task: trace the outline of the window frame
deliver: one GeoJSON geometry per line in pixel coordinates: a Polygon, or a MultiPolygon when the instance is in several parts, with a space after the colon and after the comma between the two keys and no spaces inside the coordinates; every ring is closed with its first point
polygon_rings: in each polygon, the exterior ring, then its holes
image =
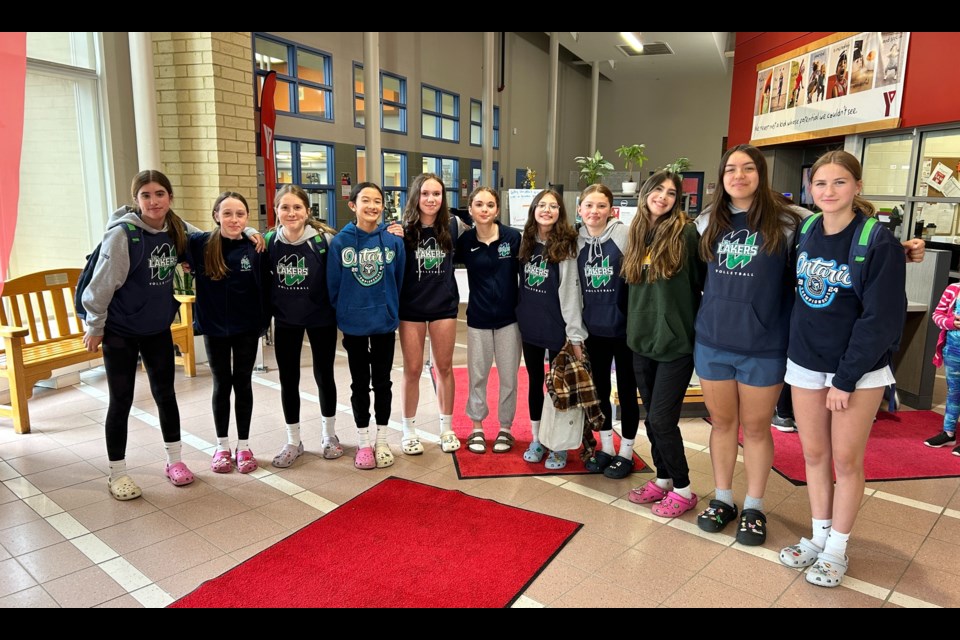
{"type": "Polygon", "coordinates": [[[460,140],[460,95],[425,83],[421,83],[421,137],[427,139],[450,143],[459,144],[460,140]],[[435,104],[439,107],[436,111],[426,109],[423,104],[423,91],[434,91],[435,104]],[[423,129],[423,115],[428,115],[436,118],[436,126],[432,136],[423,129]],[[447,115],[443,113],[442,101],[444,96],[452,97],[454,102],[454,115],[447,115]],[[452,139],[443,137],[443,121],[449,121],[453,123],[454,135],[452,139]]]}
{"type": "MultiPolygon", "coordinates": [[[[482,147],[482,134],[483,130],[482,119],[482,101],[471,98],[470,124],[471,128],[470,139],[470,146],[477,147],[482,147]],[[480,107],[481,116],[479,121],[474,121],[472,116],[474,103],[480,107]],[[479,127],[480,131],[480,144],[473,143],[473,126],[479,127]]],[[[493,109],[493,149],[499,150],[500,146],[500,107],[494,104],[493,109]]]]}
{"type": "Polygon", "coordinates": [[[277,71],[277,80],[289,83],[288,89],[289,93],[288,99],[293,111],[275,110],[279,114],[322,122],[335,123],[334,99],[333,57],[331,53],[263,32],[252,32],[251,39],[253,57],[252,62],[254,73],[254,103],[260,110],[261,78],[265,77],[270,71],[261,70],[256,62],[257,44],[258,38],[287,48],[288,68],[292,73],[282,74],[277,71]],[[300,51],[321,57],[324,62],[324,76],[330,80],[327,84],[299,78],[299,59],[298,55],[300,51]],[[325,113],[330,117],[321,116],[300,112],[300,94],[299,90],[300,86],[324,92],[325,113]]]}
{"type": "MultiPolygon", "coordinates": [[[[392,133],[400,135],[407,135],[409,130],[408,111],[407,78],[381,69],[379,75],[380,132],[392,133]],[[384,105],[397,107],[400,112],[401,130],[389,129],[384,126],[384,105]],[[383,96],[384,76],[396,79],[400,84],[400,101],[386,100],[383,96]]],[[[357,101],[361,99],[366,100],[366,86],[362,93],[356,90],[356,80],[357,70],[363,71],[364,64],[355,60],[352,65],[353,74],[350,81],[353,86],[353,97],[354,127],[362,129],[366,126],[358,122],[358,114],[362,113],[357,107],[357,101]]]]}
{"type": "Polygon", "coordinates": [[[459,208],[460,160],[458,157],[423,154],[421,157],[421,165],[426,161],[435,161],[435,166],[429,171],[424,170],[424,173],[433,173],[443,178],[442,167],[443,160],[452,161],[454,164],[454,171],[453,184],[445,184],[444,189],[447,193],[447,204],[449,208],[459,208]]]}
{"type": "MultiPolygon", "coordinates": [[[[332,142],[286,136],[274,136],[274,155],[276,159],[277,147],[277,142],[291,143],[291,174],[294,179],[301,178],[303,174],[301,162],[302,148],[303,144],[326,147],[328,156],[327,165],[327,177],[328,183],[319,183],[285,182],[281,181],[279,163],[275,164],[277,190],[289,184],[295,184],[308,192],[325,191],[328,216],[326,223],[337,229],[336,195],[337,187],[335,180],[335,162],[334,155],[336,146],[332,142]]],[[[276,193],[269,197],[268,206],[272,206],[276,193]]]]}

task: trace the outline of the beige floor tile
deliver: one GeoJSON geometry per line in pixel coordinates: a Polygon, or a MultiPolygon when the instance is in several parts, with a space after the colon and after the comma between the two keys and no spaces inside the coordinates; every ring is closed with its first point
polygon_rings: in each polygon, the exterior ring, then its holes
{"type": "MultiPolygon", "coordinates": [[[[395,464],[387,469],[389,475],[404,479],[421,481],[423,477],[433,472],[431,468],[420,465],[412,461],[417,458],[395,453],[395,464]]],[[[349,452],[343,458],[350,456],[349,452]]],[[[353,464],[352,457],[350,464],[353,464]]]]}
{"type": "MultiPolygon", "coordinates": [[[[141,484],[144,490],[143,499],[160,509],[166,509],[216,493],[216,491],[212,486],[200,479],[189,485],[177,487],[164,478],[162,481],[158,479],[154,484],[147,485],[141,484]]],[[[134,478],[139,484],[141,478],[147,477],[142,472],[134,478]]]]}
{"type": "Polygon", "coordinates": [[[5,485],[0,484],[0,504],[5,504],[19,500],[18,496],[7,488],[5,485]]]}
{"type": "Polygon", "coordinates": [[[587,572],[593,573],[627,550],[627,546],[581,530],[573,537],[555,558],[587,572]]]}
{"type": "Polygon", "coordinates": [[[191,531],[129,553],[123,556],[135,567],[154,582],[158,581],[219,557],[224,556],[223,552],[197,534],[191,531]]]}
{"type": "Polygon", "coordinates": [[[16,526],[39,519],[39,517],[35,511],[21,501],[17,501],[4,504],[0,504],[0,530],[16,526]]]}
{"type": "Polygon", "coordinates": [[[562,595],[548,606],[550,607],[575,608],[602,608],[643,606],[638,600],[638,595],[614,583],[595,575],[591,575],[562,595]]]}
{"type": "Polygon", "coordinates": [[[960,581],[960,557],[957,553],[956,541],[946,542],[935,539],[927,539],[921,546],[913,560],[914,565],[922,565],[958,575],[958,581],[960,581]]]}
{"type": "Polygon", "coordinates": [[[857,592],[842,586],[834,588],[820,587],[807,583],[802,575],[786,589],[773,605],[776,607],[799,608],[835,608],[839,609],[852,608],[878,608],[883,604],[882,600],[857,592]]]}
{"type": "Polygon", "coordinates": [[[70,511],[71,515],[90,531],[96,531],[152,513],[157,511],[157,507],[141,498],[127,501],[120,501],[112,499],[98,502],[70,511]]]}
{"type": "Polygon", "coordinates": [[[797,571],[748,554],[736,548],[726,548],[708,566],[701,571],[700,575],[724,584],[740,592],[746,593],[765,602],[767,606],[776,600],[797,578],[799,574],[797,571]]]}
{"type": "Polygon", "coordinates": [[[661,553],[655,556],[640,552],[633,549],[628,550],[599,569],[596,573],[599,577],[614,583],[637,594],[636,606],[653,607],[667,600],[669,596],[696,574],[679,566],[671,559],[667,558],[661,553]]]}
{"type": "Polygon", "coordinates": [[[923,543],[924,537],[886,524],[864,520],[859,520],[855,523],[851,536],[850,545],[858,544],[868,548],[874,549],[883,554],[907,560],[912,559],[923,543]]]}
{"type": "Polygon", "coordinates": [[[310,489],[334,480],[353,475],[354,471],[352,455],[345,455],[336,460],[325,460],[311,454],[302,456],[293,466],[287,469],[275,469],[271,465],[270,469],[276,475],[305,489],[310,489]]]}
{"type": "Polygon", "coordinates": [[[25,476],[29,481],[42,491],[46,492],[82,483],[104,475],[101,471],[84,460],[76,463],[25,476]]]}
{"type": "Polygon", "coordinates": [[[18,556],[27,553],[65,541],[64,537],[44,520],[40,519],[16,527],[0,530],[0,543],[12,556],[18,556]]]}
{"type": "Polygon", "coordinates": [[[607,478],[602,474],[588,474],[586,475],[576,475],[564,476],[564,479],[571,483],[587,487],[610,497],[612,502],[613,499],[624,498],[629,492],[644,476],[640,474],[619,480],[614,480],[607,478]]]}
{"type": "Polygon", "coordinates": [[[190,529],[196,529],[249,510],[248,506],[235,499],[220,492],[214,492],[202,496],[193,501],[185,502],[163,509],[166,514],[176,519],[190,529]]]}
{"type": "Polygon", "coordinates": [[[6,551],[6,550],[1,544],[0,547],[0,561],[3,561],[11,558],[12,557],[10,553],[6,551]]]}
{"type": "Polygon", "coordinates": [[[960,607],[960,586],[959,588],[957,574],[940,570],[930,566],[914,563],[906,570],[897,585],[895,591],[942,607],[955,608],[960,607]]]}
{"type": "Polygon", "coordinates": [[[695,573],[699,572],[728,547],[723,545],[679,530],[672,527],[665,526],[658,529],[636,544],[633,549],[648,555],[670,560],[678,566],[695,573]]]}
{"type": "Polygon", "coordinates": [[[863,504],[858,513],[858,519],[864,519],[885,524],[923,536],[929,534],[938,518],[938,514],[878,498],[871,497],[863,504]]]}
{"type": "Polygon", "coordinates": [[[11,459],[8,463],[21,474],[25,476],[82,461],[82,459],[70,450],[66,448],[59,448],[11,459]]]}
{"type": "Polygon", "coordinates": [[[274,545],[290,535],[289,531],[288,533],[274,535],[241,548],[229,554],[231,558],[238,562],[242,562],[256,555],[274,545]]]}
{"type": "Polygon", "coordinates": [[[880,553],[871,545],[864,545],[858,544],[854,541],[848,548],[849,566],[847,575],[857,579],[889,590],[894,588],[910,564],[909,560],[880,553]]]}
{"type": "Polygon", "coordinates": [[[471,488],[466,492],[476,497],[490,499],[511,506],[521,506],[546,492],[551,490],[554,486],[547,483],[526,478],[491,478],[482,484],[471,488]]]}
{"type": "MultiPolygon", "coordinates": [[[[313,487],[313,492],[339,505],[347,502],[379,483],[377,479],[363,474],[356,473],[313,487]]],[[[387,469],[388,472],[392,467],[387,469]]]]}
{"type": "Polygon", "coordinates": [[[94,608],[143,608],[143,605],[130,595],[124,595],[117,598],[112,599],[95,606],[94,608]]]}
{"type": "Polygon", "coordinates": [[[271,519],[255,511],[249,511],[194,529],[197,533],[226,553],[232,552],[270,537],[286,533],[286,529],[271,519]]]}
{"type": "Polygon", "coordinates": [[[960,540],[960,519],[944,515],[940,515],[928,537],[947,542],[956,543],[957,540],[960,540]]]}
{"type": "Polygon", "coordinates": [[[896,495],[940,506],[946,506],[960,485],[960,478],[944,478],[942,479],[897,481],[893,482],[867,483],[867,488],[881,490],[896,495]]]}
{"type": "Polygon", "coordinates": [[[770,600],[739,589],[733,588],[728,584],[713,579],[704,575],[696,575],[678,589],[664,602],[664,606],[674,608],[756,608],[770,607],[770,600]]]}
{"type": "Polygon", "coordinates": [[[60,606],[41,586],[35,586],[0,598],[0,608],[5,609],[26,609],[49,608],[59,608],[60,606]]]}
{"type": "Polygon", "coordinates": [[[40,433],[30,433],[32,434],[18,435],[17,439],[12,441],[0,444],[0,458],[9,462],[17,458],[60,448],[62,446],[56,441],[47,435],[40,433]]]}
{"type": "Polygon", "coordinates": [[[324,515],[314,508],[292,497],[288,497],[281,500],[273,502],[257,508],[256,511],[279,523],[283,527],[292,530],[296,530],[324,515]]]}
{"type": "Polygon", "coordinates": [[[37,582],[31,575],[16,559],[11,558],[6,560],[0,561],[0,597],[4,597],[35,586],[37,582]]]}
{"type": "Polygon", "coordinates": [[[523,594],[545,605],[551,604],[589,577],[591,574],[566,563],[555,559],[541,573],[523,594]]]}
{"type": "Polygon", "coordinates": [[[170,516],[160,511],[155,511],[97,531],[97,537],[121,555],[134,551],[182,534],[188,531],[186,527],[170,516]]]}
{"type": "Polygon", "coordinates": [[[288,497],[286,494],[262,482],[256,481],[241,484],[236,487],[224,490],[223,494],[233,498],[245,505],[251,508],[259,507],[288,497]]]}
{"type": "Polygon", "coordinates": [[[222,556],[198,565],[159,581],[155,584],[176,599],[181,598],[196,589],[204,582],[215,578],[231,569],[239,563],[229,556],[222,556]]]}
{"type": "Polygon", "coordinates": [[[124,589],[98,567],[94,566],[47,583],[43,586],[61,607],[78,608],[92,607],[125,595],[124,589]]]}
{"type": "Polygon", "coordinates": [[[106,477],[92,480],[49,492],[47,496],[62,508],[68,511],[86,506],[94,503],[113,499],[109,492],[106,477]]]}
{"type": "Polygon", "coordinates": [[[34,578],[39,583],[46,583],[89,567],[93,564],[88,558],[71,543],[66,541],[22,555],[17,558],[20,563],[34,578]]]}

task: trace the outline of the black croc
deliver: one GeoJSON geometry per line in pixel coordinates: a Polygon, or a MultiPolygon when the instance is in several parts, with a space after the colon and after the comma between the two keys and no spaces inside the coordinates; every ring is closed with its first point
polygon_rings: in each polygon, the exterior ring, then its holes
{"type": "Polygon", "coordinates": [[[749,546],[758,546],[763,544],[766,539],[766,517],[761,511],[754,509],[744,509],[741,514],[739,527],[736,536],[736,541],[741,544],[749,546]]]}
{"type": "Polygon", "coordinates": [[[597,450],[585,463],[584,466],[589,473],[603,473],[604,471],[615,458],[601,450],[597,450]]]}
{"type": "Polygon", "coordinates": [[[613,457],[611,463],[604,469],[603,473],[607,478],[616,479],[622,479],[628,477],[633,471],[635,463],[631,460],[618,455],[613,457]]]}
{"type": "Polygon", "coordinates": [[[737,518],[738,510],[736,505],[731,506],[722,501],[714,499],[709,502],[708,508],[701,512],[697,519],[697,523],[700,529],[704,531],[714,533],[722,531],[729,523],[737,518]]]}

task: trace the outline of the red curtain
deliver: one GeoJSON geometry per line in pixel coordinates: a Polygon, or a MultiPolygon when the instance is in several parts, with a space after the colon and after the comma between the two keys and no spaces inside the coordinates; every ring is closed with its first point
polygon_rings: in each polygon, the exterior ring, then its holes
{"type": "Polygon", "coordinates": [[[260,102],[261,107],[260,120],[260,152],[263,159],[265,176],[265,205],[267,216],[268,227],[273,227],[275,223],[273,202],[276,192],[276,164],[274,138],[274,132],[276,120],[274,97],[276,86],[276,71],[270,71],[264,79],[260,102]]]}
{"type": "Polygon", "coordinates": [[[3,89],[0,93],[0,290],[7,279],[10,255],[15,234],[18,209],[20,160],[23,135],[26,58],[26,32],[0,32],[0,85],[3,89]]]}

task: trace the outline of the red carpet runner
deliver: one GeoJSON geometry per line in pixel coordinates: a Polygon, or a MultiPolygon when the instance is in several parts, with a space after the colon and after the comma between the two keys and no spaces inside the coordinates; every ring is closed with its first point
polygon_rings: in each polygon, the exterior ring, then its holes
{"type": "MultiPolygon", "coordinates": [[[[568,454],[568,463],[564,469],[553,471],[547,470],[543,463],[527,463],[522,457],[531,440],[531,434],[527,396],[528,380],[525,368],[521,367],[518,379],[518,394],[517,409],[512,430],[516,442],[512,450],[506,453],[493,453],[493,443],[499,430],[498,410],[499,382],[496,367],[491,369],[487,387],[488,405],[490,415],[483,421],[487,443],[487,451],[483,454],[473,454],[467,448],[465,440],[472,432],[472,422],[466,415],[466,406],[469,393],[468,372],[466,368],[454,367],[456,391],[453,424],[454,430],[462,443],[461,449],[455,453],[455,465],[460,478],[503,477],[542,475],[571,475],[588,473],[578,455],[572,451],[568,454]]],[[[634,453],[634,473],[649,470],[644,461],[634,453]]],[[[619,450],[620,438],[615,432],[614,439],[615,447],[619,450]]]]}
{"type": "MultiPolygon", "coordinates": [[[[950,446],[937,449],[924,446],[923,441],[942,430],[943,415],[932,411],[901,411],[895,414],[880,412],[868,439],[864,464],[866,481],[880,481],[953,477],[960,477],[960,458],[952,455],[950,446]]],[[[775,471],[796,485],[806,484],[805,468],[799,436],[795,433],[784,433],[772,428],[775,448],[773,467],[775,471]]]]}
{"type": "Polygon", "coordinates": [[[317,607],[331,608],[384,607],[505,607],[511,605],[579,529],[581,524],[402,479],[391,477],[226,573],[209,581],[170,606],[180,608],[317,607]]]}

